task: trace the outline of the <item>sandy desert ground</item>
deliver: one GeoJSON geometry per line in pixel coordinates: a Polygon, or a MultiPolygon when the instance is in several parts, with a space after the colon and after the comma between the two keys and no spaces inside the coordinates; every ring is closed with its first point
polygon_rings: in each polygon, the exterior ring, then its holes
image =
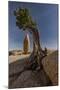
{"type": "Polygon", "coordinates": [[[8,57],[9,59],[9,63],[12,63],[18,60],[26,58],[30,56],[30,54],[26,54],[28,55],[14,55],[16,56],[12,55],[8,57]]]}

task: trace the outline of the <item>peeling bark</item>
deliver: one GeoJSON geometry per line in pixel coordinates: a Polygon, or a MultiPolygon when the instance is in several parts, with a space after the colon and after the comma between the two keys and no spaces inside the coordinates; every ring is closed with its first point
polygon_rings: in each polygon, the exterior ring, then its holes
{"type": "Polygon", "coordinates": [[[37,62],[38,66],[41,67],[41,61],[44,55],[44,54],[41,47],[39,37],[39,33],[37,29],[33,29],[35,30],[31,29],[32,34],[33,38],[33,50],[31,55],[30,56],[30,61],[33,62],[37,62]]]}

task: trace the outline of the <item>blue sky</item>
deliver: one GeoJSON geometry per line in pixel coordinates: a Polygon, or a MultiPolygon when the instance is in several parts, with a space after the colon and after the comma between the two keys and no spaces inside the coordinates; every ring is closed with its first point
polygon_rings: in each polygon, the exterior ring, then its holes
{"type": "MultiPolygon", "coordinates": [[[[8,10],[9,24],[9,50],[14,49],[19,49],[23,48],[23,42],[25,34],[26,33],[21,30],[19,30],[19,29],[16,25],[16,18],[13,13],[16,8],[23,7],[24,8],[28,8],[30,12],[30,14],[35,21],[36,21],[40,36],[41,47],[44,48],[45,46],[50,49],[57,49],[58,47],[58,5],[56,4],[44,4],[38,3],[40,4],[36,3],[38,4],[34,3],[30,3],[16,2],[9,1],[8,4],[8,10]]],[[[31,41],[32,37],[30,34],[30,39],[31,41]]],[[[32,43],[32,41],[30,42],[32,43]]],[[[32,44],[31,45],[32,48],[32,44]]]]}

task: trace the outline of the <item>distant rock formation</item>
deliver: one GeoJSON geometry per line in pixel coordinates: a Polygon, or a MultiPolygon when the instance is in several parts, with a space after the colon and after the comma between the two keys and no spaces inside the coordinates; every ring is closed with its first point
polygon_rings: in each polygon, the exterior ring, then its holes
{"type": "Polygon", "coordinates": [[[27,33],[24,39],[23,46],[24,55],[25,54],[27,54],[29,50],[30,44],[29,35],[27,33]]]}

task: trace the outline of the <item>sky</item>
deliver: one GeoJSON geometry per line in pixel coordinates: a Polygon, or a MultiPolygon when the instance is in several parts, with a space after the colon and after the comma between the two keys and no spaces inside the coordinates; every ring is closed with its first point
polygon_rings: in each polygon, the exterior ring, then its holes
{"type": "MultiPolygon", "coordinates": [[[[34,3],[28,3],[24,2],[26,3],[21,2],[9,1],[8,4],[8,15],[9,21],[8,19],[9,25],[8,23],[9,27],[8,30],[9,28],[9,35],[8,33],[9,41],[9,50],[14,49],[21,49],[23,48],[23,44],[24,36],[26,35],[26,31],[25,33],[24,31],[19,29],[16,25],[16,17],[15,17],[13,12],[15,12],[13,11],[17,9],[15,8],[20,8],[20,7],[24,8],[28,8],[31,16],[32,16],[33,20],[37,23],[37,27],[39,32],[40,38],[41,47],[44,48],[46,47],[50,49],[58,49],[58,5],[56,4],[48,4],[34,3]]],[[[30,48],[32,48],[32,35],[28,34],[30,35],[30,43],[31,41],[30,45],[30,48]]]]}

